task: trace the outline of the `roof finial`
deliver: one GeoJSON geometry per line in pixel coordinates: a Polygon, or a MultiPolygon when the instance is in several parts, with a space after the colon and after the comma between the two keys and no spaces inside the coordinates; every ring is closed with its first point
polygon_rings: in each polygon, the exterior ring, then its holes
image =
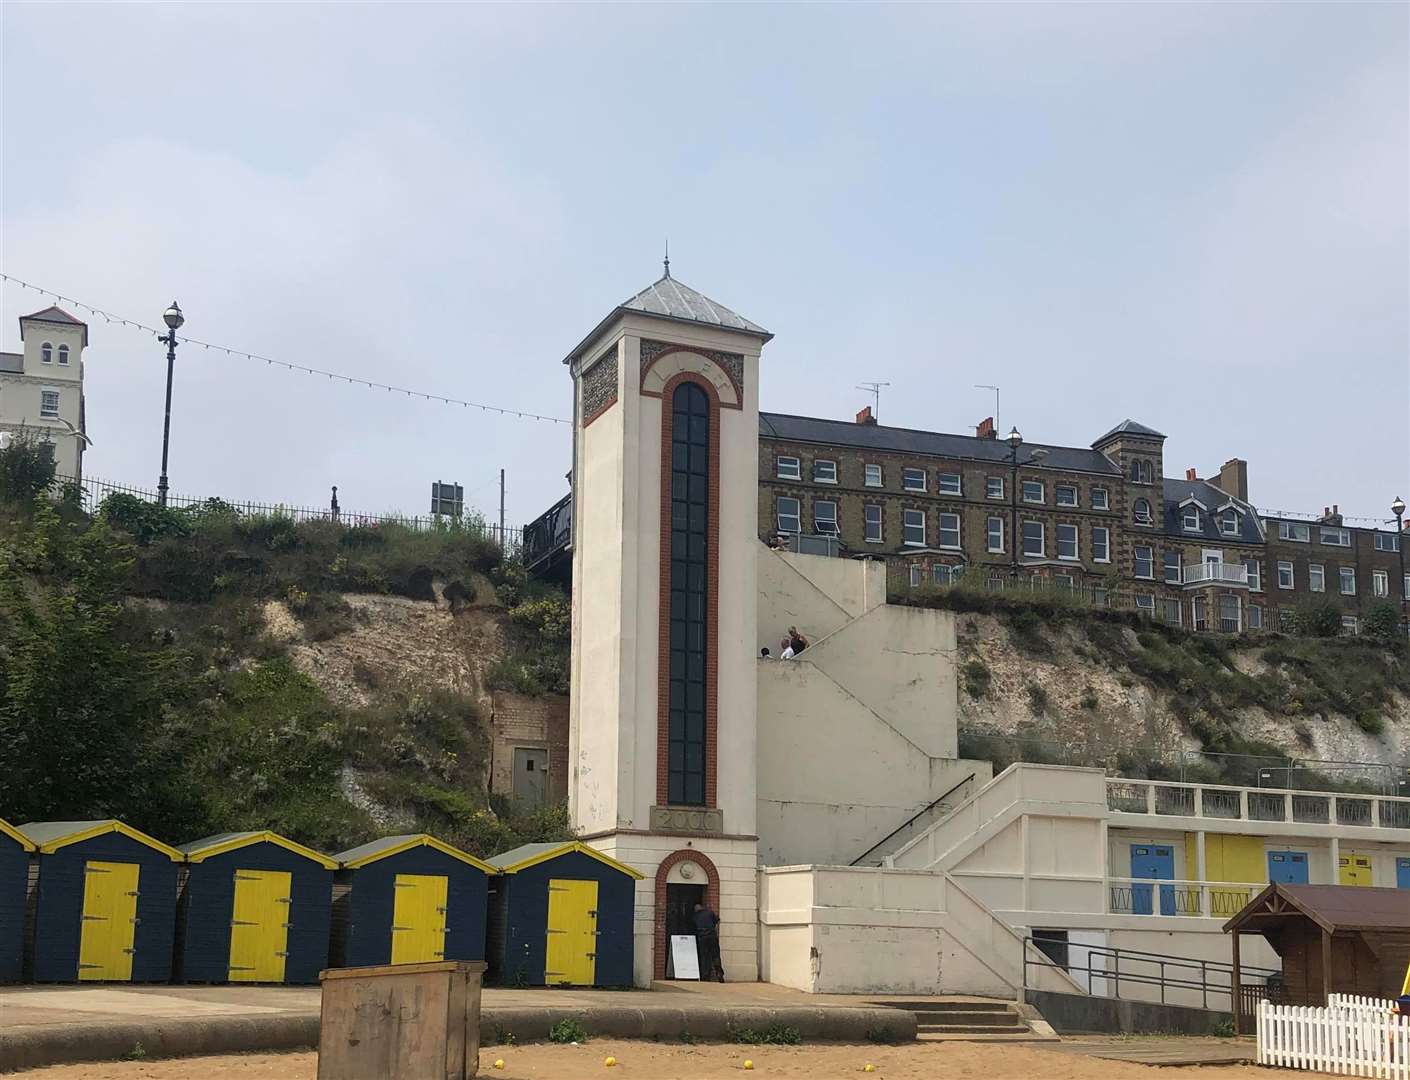
{"type": "Polygon", "coordinates": [[[669,241],[668,237],[665,242],[664,273],[664,278],[670,278],[669,241]]]}

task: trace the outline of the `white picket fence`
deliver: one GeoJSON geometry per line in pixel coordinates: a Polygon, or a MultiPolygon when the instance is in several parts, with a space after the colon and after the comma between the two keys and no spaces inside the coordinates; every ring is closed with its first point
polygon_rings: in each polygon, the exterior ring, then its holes
{"type": "Polygon", "coordinates": [[[1258,1012],[1257,1044],[1259,1064],[1386,1080],[1410,1080],[1410,1017],[1392,1017],[1390,1001],[1347,995],[1331,995],[1327,1008],[1275,1005],[1261,1001],[1258,1012]]]}

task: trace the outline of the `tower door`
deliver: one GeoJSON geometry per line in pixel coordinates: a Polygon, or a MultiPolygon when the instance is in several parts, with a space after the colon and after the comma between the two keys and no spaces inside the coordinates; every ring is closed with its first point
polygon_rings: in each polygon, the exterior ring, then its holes
{"type": "Polygon", "coordinates": [[[1368,887],[1373,884],[1371,861],[1368,856],[1352,853],[1338,857],[1338,870],[1339,884],[1346,886],[1368,887]]]}
{"type": "Polygon", "coordinates": [[[547,751],[539,748],[516,747],[513,752],[513,768],[512,795],[526,808],[536,808],[545,802],[545,785],[547,758],[547,751]]]}
{"type": "Polygon", "coordinates": [[[676,978],[672,965],[673,955],[670,949],[670,939],[675,936],[686,935],[695,936],[694,905],[706,902],[706,886],[702,884],[668,883],[666,887],[666,909],[664,914],[667,946],[667,978],[676,978]]]}
{"type": "Polygon", "coordinates": [[[263,870],[236,870],[228,968],[230,981],[263,982],[284,982],[291,899],[291,876],[290,872],[263,870]]]}
{"type": "Polygon", "coordinates": [[[1285,851],[1268,851],[1268,879],[1270,883],[1297,884],[1307,884],[1309,880],[1308,857],[1307,852],[1285,851]]]}
{"type": "Polygon", "coordinates": [[[78,977],[79,981],[131,981],[140,869],[139,864],[87,861],[84,868],[84,891],[81,923],[78,977]]]}
{"type": "Polygon", "coordinates": [[[598,882],[566,879],[551,879],[549,885],[545,981],[550,985],[594,985],[596,959],[598,882]]]}
{"type": "MultiPolygon", "coordinates": [[[[1174,878],[1174,865],[1173,848],[1168,845],[1133,845],[1131,849],[1131,877],[1157,880],[1174,878]]],[[[1132,910],[1134,914],[1154,914],[1153,886],[1132,884],[1132,910]]],[[[1160,889],[1160,914],[1174,916],[1176,912],[1174,887],[1163,885],[1160,889]]]]}
{"type": "Polygon", "coordinates": [[[441,961],[444,957],[447,922],[447,902],[448,878],[442,875],[398,875],[394,882],[394,908],[391,932],[391,964],[441,961]]]}

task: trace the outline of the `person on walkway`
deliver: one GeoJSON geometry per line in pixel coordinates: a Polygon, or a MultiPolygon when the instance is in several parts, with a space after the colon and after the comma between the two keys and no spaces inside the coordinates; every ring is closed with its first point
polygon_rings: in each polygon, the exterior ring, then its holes
{"type": "Polygon", "coordinates": [[[780,659],[785,660],[793,658],[795,654],[789,638],[785,637],[780,642],[780,659]]]}
{"type": "Polygon", "coordinates": [[[809,641],[798,630],[795,626],[789,626],[788,633],[791,645],[794,655],[800,653],[809,646],[809,641]]]}
{"type": "Polygon", "coordinates": [[[705,902],[695,904],[693,919],[695,930],[700,970],[701,981],[725,981],[719,945],[719,918],[705,902]]]}

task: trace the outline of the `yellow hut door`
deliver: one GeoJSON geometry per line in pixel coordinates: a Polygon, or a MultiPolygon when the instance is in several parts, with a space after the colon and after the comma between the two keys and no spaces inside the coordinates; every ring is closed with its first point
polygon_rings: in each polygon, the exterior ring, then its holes
{"type": "Polygon", "coordinates": [[[549,893],[546,958],[546,981],[549,985],[562,984],[591,986],[594,982],[597,939],[597,914],[598,882],[552,878],[549,884],[549,893]]]}
{"type": "Polygon", "coordinates": [[[391,964],[398,964],[441,961],[444,957],[447,922],[447,901],[448,879],[444,876],[397,874],[394,881],[394,908],[391,931],[391,964]]]}
{"type": "Polygon", "coordinates": [[[241,869],[235,871],[229,961],[229,981],[268,982],[284,982],[291,897],[291,873],[282,871],[241,869]]]}
{"type": "Polygon", "coordinates": [[[140,867],[136,864],[88,861],[84,869],[84,886],[78,975],[79,981],[131,981],[140,867]]]}
{"type": "Polygon", "coordinates": [[[1339,857],[1339,884],[1346,886],[1370,887],[1373,883],[1371,862],[1368,856],[1352,853],[1339,857]]]}

